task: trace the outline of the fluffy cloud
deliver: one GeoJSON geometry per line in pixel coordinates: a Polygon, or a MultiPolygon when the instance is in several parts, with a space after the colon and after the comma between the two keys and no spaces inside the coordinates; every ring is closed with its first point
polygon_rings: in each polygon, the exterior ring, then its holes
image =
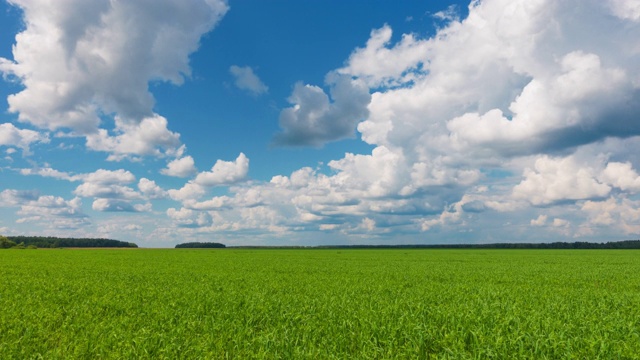
{"type": "Polygon", "coordinates": [[[282,132],[275,136],[274,144],[284,146],[321,146],[328,142],[355,136],[355,125],[368,115],[367,106],[371,98],[369,91],[362,81],[353,79],[348,76],[343,76],[336,73],[330,73],[327,77],[327,82],[330,87],[331,100],[321,87],[310,85],[296,84],[288,101],[295,106],[282,110],[279,121],[282,132]]]}
{"type": "Polygon", "coordinates": [[[92,205],[92,209],[96,211],[107,212],[142,212],[151,210],[151,204],[139,204],[133,205],[126,201],[114,199],[109,199],[101,198],[95,200],[92,205]]]}
{"type": "Polygon", "coordinates": [[[167,128],[168,122],[164,117],[157,115],[143,118],[140,122],[125,121],[119,117],[115,117],[115,135],[110,135],[106,130],[102,129],[95,133],[87,135],[87,147],[94,150],[100,151],[104,151],[112,153],[108,159],[117,161],[126,158],[131,155],[149,155],[160,156],[177,152],[180,146],[179,134],[172,132],[167,128]]]}
{"type": "Polygon", "coordinates": [[[251,67],[247,66],[241,67],[236,65],[232,65],[229,70],[231,74],[235,77],[235,85],[240,89],[245,90],[254,95],[260,95],[268,92],[268,88],[258,77],[253,71],[251,67]]]}
{"type": "Polygon", "coordinates": [[[0,146],[13,146],[21,148],[24,154],[30,154],[30,145],[34,143],[48,143],[49,139],[48,135],[40,133],[36,131],[25,129],[19,129],[10,123],[0,124],[0,146]]]}
{"type": "Polygon", "coordinates": [[[607,196],[611,190],[611,187],[596,180],[597,170],[579,163],[572,157],[558,159],[542,156],[535,161],[535,168],[524,170],[524,180],[513,189],[513,197],[517,199],[526,199],[534,205],[547,205],[558,201],[588,199],[603,197],[607,196]]]}
{"type": "Polygon", "coordinates": [[[41,224],[45,224],[50,229],[76,229],[89,224],[88,218],[81,210],[81,200],[77,197],[71,200],[66,200],[60,197],[48,195],[40,196],[36,191],[23,191],[8,189],[0,192],[0,206],[7,207],[18,207],[17,215],[20,216],[16,221],[18,223],[25,223],[35,221],[41,224]]]}
{"type": "Polygon", "coordinates": [[[538,218],[530,220],[530,224],[533,226],[543,226],[546,224],[548,217],[547,215],[539,215],[538,218]]]}
{"type": "Polygon", "coordinates": [[[20,169],[20,173],[23,175],[36,175],[44,177],[49,177],[64,180],[70,181],[74,181],[79,180],[79,177],[71,175],[67,173],[56,170],[49,167],[43,168],[36,168],[30,169],[26,168],[24,169],[20,169]]]}
{"type": "Polygon", "coordinates": [[[193,200],[199,199],[201,197],[207,192],[204,187],[191,181],[179,189],[171,189],[167,191],[171,199],[178,201],[193,200]]]}
{"type": "MultiPolygon", "coordinates": [[[[132,188],[126,185],[134,182],[136,178],[131,172],[121,169],[113,171],[109,170],[100,169],[95,172],[78,176],[84,182],[73,191],[75,195],[83,197],[90,197],[106,199],[140,199],[142,196],[132,188]]],[[[104,202],[99,202],[100,206],[94,206],[94,210],[99,209],[105,209],[104,202]]]]}
{"type": "Polygon", "coordinates": [[[372,144],[403,148],[407,157],[464,156],[471,153],[475,159],[551,152],[597,141],[609,136],[626,137],[639,133],[640,127],[634,118],[640,111],[638,98],[639,66],[633,58],[637,52],[637,40],[638,24],[626,23],[610,15],[599,1],[584,1],[556,3],[548,1],[525,2],[496,0],[471,3],[468,19],[452,22],[432,38],[421,40],[412,39],[411,46],[388,46],[388,28],[374,32],[367,48],[356,50],[342,72],[366,79],[376,79],[376,83],[399,83],[400,87],[380,90],[373,94],[369,107],[370,117],[357,126],[364,140],[372,144]],[[407,55],[407,63],[382,60],[415,49],[422,49],[415,58],[407,55]],[[364,59],[373,64],[396,64],[395,72],[370,65],[364,59]],[[612,44],[611,37],[619,40],[612,44]]]}
{"type": "Polygon", "coordinates": [[[640,192],[640,177],[636,171],[632,168],[632,164],[628,162],[624,163],[614,162],[609,162],[600,177],[601,181],[605,182],[623,191],[628,191],[634,193],[640,192]]]}
{"type": "Polygon", "coordinates": [[[413,34],[404,34],[401,41],[391,48],[387,47],[390,43],[392,32],[391,26],[385,25],[384,27],[372,31],[370,38],[367,42],[366,47],[357,49],[351,54],[346,67],[338,70],[338,72],[355,76],[365,81],[369,87],[391,86],[410,81],[416,76],[416,71],[408,72],[408,70],[419,70],[428,55],[429,47],[428,42],[417,40],[413,34]]]}
{"type": "Polygon", "coordinates": [[[211,216],[207,213],[203,212],[197,213],[191,210],[183,208],[177,210],[174,208],[170,208],[167,210],[167,214],[178,226],[185,227],[201,227],[208,226],[212,224],[212,220],[211,216]]]}
{"type": "Polygon", "coordinates": [[[634,0],[609,0],[608,4],[611,8],[612,12],[617,16],[623,19],[627,19],[636,21],[640,21],[640,3],[634,0]]]}
{"type": "Polygon", "coordinates": [[[88,3],[77,0],[67,0],[58,2],[11,0],[11,4],[23,9],[25,29],[17,35],[12,60],[0,59],[0,72],[17,80],[25,87],[21,92],[8,96],[9,111],[18,113],[19,120],[46,129],[70,129],[76,133],[90,136],[88,146],[93,149],[113,152],[117,154],[156,155],[159,151],[157,147],[177,147],[177,135],[166,130],[166,124],[153,111],[154,99],[147,89],[150,81],[168,81],[179,85],[190,72],[188,55],[198,48],[200,37],[211,29],[228,10],[226,2],[219,0],[206,0],[183,2],[168,0],[156,1],[151,5],[144,2],[123,2],[103,0],[88,3]],[[108,137],[104,129],[99,130],[104,114],[116,114],[116,137],[108,137]],[[145,136],[145,130],[155,131],[152,137],[145,136]]]}
{"type": "Polygon", "coordinates": [[[197,185],[208,186],[227,185],[235,183],[244,179],[247,175],[249,168],[249,159],[241,152],[234,162],[229,161],[217,160],[210,172],[202,172],[197,175],[194,181],[197,185]]]}
{"type": "Polygon", "coordinates": [[[135,181],[135,177],[132,173],[128,171],[123,169],[119,169],[114,171],[110,170],[100,169],[92,173],[87,174],[80,176],[86,183],[93,183],[105,185],[122,184],[126,184],[131,183],[135,181]]]}
{"type": "Polygon", "coordinates": [[[588,216],[588,223],[584,225],[587,227],[614,227],[626,234],[632,234],[636,235],[640,234],[640,217],[639,202],[627,199],[618,199],[611,197],[604,201],[586,201],[581,208],[588,216]]]}
{"type": "Polygon", "coordinates": [[[181,158],[173,160],[167,164],[167,168],[161,170],[161,173],[169,176],[180,177],[187,177],[192,175],[196,173],[197,169],[196,170],[194,159],[190,156],[186,156],[181,158]]]}
{"type": "Polygon", "coordinates": [[[145,178],[141,178],[138,184],[138,188],[142,193],[145,196],[151,199],[159,199],[167,197],[167,192],[165,191],[153,181],[145,178]]]}

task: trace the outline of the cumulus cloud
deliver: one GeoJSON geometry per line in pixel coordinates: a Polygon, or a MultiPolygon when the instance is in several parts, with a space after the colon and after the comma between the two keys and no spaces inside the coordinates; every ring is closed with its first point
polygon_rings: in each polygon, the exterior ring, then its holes
{"type": "Polygon", "coordinates": [[[615,162],[609,162],[600,177],[601,181],[609,184],[623,191],[628,191],[632,193],[637,193],[640,189],[640,177],[636,171],[632,168],[632,164],[628,162],[623,163],[615,162]]]}
{"type": "Polygon", "coordinates": [[[30,154],[30,145],[34,143],[48,143],[49,139],[48,135],[36,131],[25,129],[19,129],[10,123],[0,124],[0,146],[14,146],[23,149],[23,154],[28,155],[30,154]]]}
{"type": "Polygon", "coordinates": [[[167,192],[165,191],[153,181],[145,178],[141,178],[138,184],[138,188],[143,195],[151,199],[161,199],[167,197],[167,192]]]}
{"type": "Polygon", "coordinates": [[[190,181],[181,188],[179,189],[171,189],[167,191],[171,199],[178,201],[193,200],[199,199],[201,197],[207,192],[204,187],[191,181],[190,181]]]}
{"type": "Polygon", "coordinates": [[[73,191],[75,195],[83,197],[88,197],[112,199],[140,199],[141,195],[133,189],[126,185],[134,182],[136,178],[131,172],[121,169],[113,171],[111,170],[100,169],[94,172],[77,176],[84,182],[73,191]]]}
{"type": "Polygon", "coordinates": [[[530,225],[535,226],[544,226],[547,222],[548,216],[546,215],[539,215],[538,218],[534,219],[533,218],[530,222],[530,225]]]}
{"type": "Polygon", "coordinates": [[[157,115],[144,118],[139,122],[128,122],[119,117],[114,118],[116,126],[114,135],[110,135],[108,131],[101,129],[96,132],[86,136],[87,141],[86,146],[93,150],[110,152],[111,154],[108,160],[118,161],[126,158],[132,155],[146,155],[161,156],[167,154],[175,153],[180,147],[180,135],[167,129],[168,121],[164,117],[157,115]]]}
{"type": "Polygon", "coordinates": [[[258,76],[254,73],[252,68],[248,66],[241,67],[236,65],[232,65],[229,70],[235,79],[234,84],[240,89],[245,90],[254,95],[260,95],[268,92],[268,87],[260,80],[258,76]]]}
{"type": "Polygon", "coordinates": [[[611,197],[604,201],[586,201],[580,209],[588,215],[588,221],[584,226],[589,228],[596,227],[613,227],[621,231],[625,234],[640,234],[640,203],[629,199],[618,199],[611,197]]]}
{"type": "Polygon", "coordinates": [[[348,76],[343,76],[336,73],[330,73],[327,77],[331,98],[319,86],[296,84],[292,94],[287,100],[294,106],[285,109],[280,113],[279,122],[282,131],[274,136],[274,144],[281,146],[321,146],[325,143],[355,136],[355,130],[356,124],[363,120],[368,114],[367,107],[371,98],[369,91],[362,81],[353,79],[348,76]]]}
{"type": "Polygon", "coordinates": [[[193,211],[189,209],[182,208],[178,210],[174,208],[169,208],[167,211],[167,216],[173,220],[178,226],[185,227],[201,227],[208,226],[212,224],[212,217],[208,213],[202,212],[198,213],[193,211]]]}
{"type": "Polygon", "coordinates": [[[219,0],[206,0],[183,2],[166,0],[153,2],[153,11],[149,11],[149,4],[143,2],[95,1],[89,3],[78,0],[68,0],[60,2],[11,0],[11,4],[23,9],[25,29],[17,35],[12,60],[0,58],[0,72],[19,81],[25,87],[21,91],[8,97],[9,111],[17,113],[19,120],[44,129],[71,129],[74,133],[89,136],[88,145],[92,149],[112,152],[116,154],[157,155],[159,147],[177,147],[177,135],[166,130],[166,124],[153,112],[154,100],[148,89],[149,81],[167,81],[178,85],[190,74],[189,55],[198,48],[200,37],[212,29],[228,9],[226,2],[219,0]],[[102,126],[101,117],[116,113],[116,137],[108,137],[102,126]],[[144,137],[144,131],[151,128],[157,131],[153,137],[144,137]]]}
{"type": "Polygon", "coordinates": [[[414,79],[420,72],[408,72],[408,70],[419,70],[426,59],[429,51],[429,43],[415,38],[414,34],[404,34],[401,41],[390,48],[389,47],[393,31],[390,26],[386,25],[379,29],[373,30],[364,48],[358,48],[351,54],[347,66],[338,70],[339,73],[355,76],[365,81],[368,86],[372,88],[397,85],[414,79]]]}
{"type": "Polygon", "coordinates": [[[560,201],[599,198],[607,196],[611,190],[611,186],[597,181],[597,170],[584,164],[579,164],[573,156],[557,159],[546,156],[542,156],[536,160],[534,169],[526,169],[523,174],[524,178],[522,182],[513,188],[513,197],[517,199],[526,199],[534,205],[546,205],[560,201]]]}
{"type": "Polygon", "coordinates": [[[99,198],[94,201],[92,205],[92,209],[96,211],[107,212],[143,212],[151,210],[151,204],[136,204],[134,205],[129,202],[117,199],[113,199],[99,198]]]}
{"type": "Polygon", "coordinates": [[[35,191],[26,191],[7,189],[0,192],[0,206],[5,207],[18,207],[17,215],[20,217],[15,221],[18,223],[24,223],[36,221],[41,224],[45,224],[49,229],[77,229],[90,223],[88,218],[81,210],[82,200],[77,197],[70,200],[66,200],[61,197],[46,195],[40,195],[35,191]]]}
{"type": "Polygon", "coordinates": [[[192,175],[196,173],[197,171],[194,160],[191,156],[186,156],[181,158],[173,160],[167,164],[167,168],[161,170],[161,173],[169,176],[180,177],[187,177],[192,175]]]}
{"type": "Polygon", "coordinates": [[[249,168],[249,160],[244,153],[240,153],[235,161],[228,161],[218,160],[214,165],[210,171],[202,172],[197,175],[194,181],[197,185],[208,186],[229,185],[244,180],[247,175],[249,168]]]}
{"type": "Polygon", "coordinates": [[[59,171],[55,169],[48,167],[41,168],[37,168],[27,169],[29,168],[20,169],[20,173],[23,175],[35,175],[44,177],[48,177],[70,181],[74,181],[79,180],[79,177],[72,175],[68,173],[59,171]]]}
{"type": "Polygon", "coordinates": [[[357,126],[364,140],[375,145],[403,147],[407,157],[462,156],[472,154],[475,159],[553,152],[595,142],[607,137],[628,137],[640,132],[635,116],[640,112],[638,98],[639,66],[636,60],[638,24],[625,22],[610,15],[600,1],[564,2],[560,4],[547,1],[528,2],[495,0],[472,3],[467,19],[450,23],[431,39],[412,40],[410,49],[426,49],[414,58],[407,55],[407,63],[381,60],[408,50],[385,45],[390,33],[386,27],[374,32],[366,51],[358,49],[341,72],[366,79],[375,79],[372,85],[400,83],[401,87],[382,89],[374,93],[369,108],[370,116],[357,126]],[[362,57],[373,64],[396,64],[396,72],[383,70],[364,61],[362,57]]]}

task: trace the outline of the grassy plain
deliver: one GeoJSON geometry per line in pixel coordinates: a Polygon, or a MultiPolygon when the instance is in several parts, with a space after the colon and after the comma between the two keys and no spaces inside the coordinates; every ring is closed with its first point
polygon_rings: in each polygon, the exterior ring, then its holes
{"type": "Polygon", "coordinates": [[[110,250],[66,250],[0,250],[0,353],[3,359],[109,359],[113,358],[194,359],[240,358],[327,359],[445,358],[630,359],[640,357],[640,251],[630,250],[257,250],[224,249],[210,250],[164,249],[110,250]]]}

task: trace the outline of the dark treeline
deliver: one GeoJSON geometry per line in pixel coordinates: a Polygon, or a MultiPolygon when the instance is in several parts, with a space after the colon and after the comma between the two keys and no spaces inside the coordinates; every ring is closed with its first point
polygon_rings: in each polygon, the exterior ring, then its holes
{"type": "Polygon", "coordinates": [[[224,244],[212,242],[191,242],[187,243],[184,243],[176,245],[175,248],[223,248],[227,247],[224,244]]]}
{"type": "Polygon", "coordinates": [[[640,240],[628,240],[622,241],[601,243],[583,242],[564,242],[542,243],[503,243],[481,244],[446,244],[424,245],[377,245],[369,246],[365,245],[341,246],[329,246],[329,248],[453,248],[468,248],[491,249],[640,249],[640,240]]]}
{"type": "Polygon", "coordinates": [[[260,249],[358,249],[456,249],[640,249],[640,240],[627,240],[602,243],[582,242],[564,242],[542,243],[503,243],[481,244],[423,244],[401,245],[338,245],[316,246],[241,246],[233,248],[260,249]]]}
{"type": "Polygon", "coordinates": [[[67,247],[90,248],[98,247],[117,248],[137,248],[138,246],[134,243],[108,239],[98,238],[68,238],[46,237],[18,236],[7,236],[8,239],[18,244],[23,244],[26,246],[32,245],[41,248],[62,248],[67,247]]]}

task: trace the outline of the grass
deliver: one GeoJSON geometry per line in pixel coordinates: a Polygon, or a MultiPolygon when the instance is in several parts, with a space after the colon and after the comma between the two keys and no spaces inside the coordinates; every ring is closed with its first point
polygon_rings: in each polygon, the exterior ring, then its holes
{"type": "Polygon", "coordinates": [[[635,359],[640,355],[640,251],[630,250],[236,250],[141,249],[137,250],[72,250],[0,251],[1,276],[0,287],[0,353],[3,359],[116,359],[121,358],[178,359],[273,358],[294,359],[346,359],[429,358],[457,359],[516,358],[635,359]]]}

